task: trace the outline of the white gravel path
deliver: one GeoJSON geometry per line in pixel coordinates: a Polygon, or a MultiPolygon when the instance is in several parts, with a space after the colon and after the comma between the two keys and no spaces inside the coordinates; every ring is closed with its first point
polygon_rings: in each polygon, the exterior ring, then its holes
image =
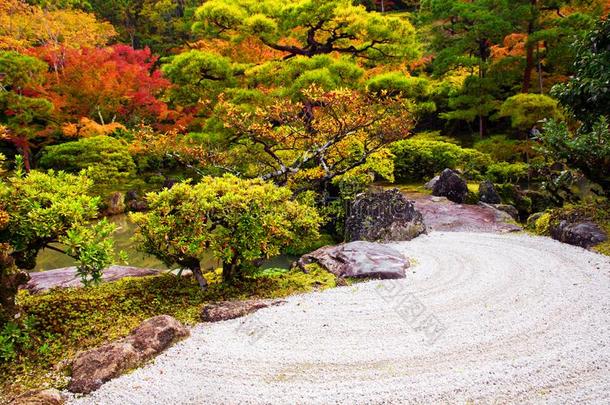
{"type": "Polygon", "coordinates": [[[519,235],[502,235],[463,233],[433,233],[410,242],[394,245],[417,262],[406,280],[371,282],[324,292],[292,297],[282,306],[265,309],[246,318],[194,327],[190,338],[165,352],[146,367],[109,382],[91,396],[70,400],[74,404],[335,404],[471,403],[480,404],[525,403],[610,403],[610,259],[548,239],[519,235]],[[429,316],[435,316],[444,329],[436,341],[433,328],[417,328],[429,316]]]}

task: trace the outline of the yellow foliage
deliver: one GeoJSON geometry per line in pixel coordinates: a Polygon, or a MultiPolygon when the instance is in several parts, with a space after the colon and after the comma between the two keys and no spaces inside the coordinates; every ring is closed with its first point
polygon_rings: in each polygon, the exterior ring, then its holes
{"type": "Polygon", "coordinates": [[[0,7],[0,49],[9,50],[23,51],[34,46],[49,45],[56,47],[65,46],[73,48],[88,47],[94,47],[104,45],[112,38],[116,36],[116,32],[110,23],[97,21],[94,15],[79,10],[61,9],[48,11],[36,6],[31,6],[20,0],[2,0],[0,7]]]}
{"type": "Polygon", "coordinates": [[[542,235],[549,235],[550,231],[549,227],[550,229],[551,214],[547,212],[548,213],[544,213],[541,217],[536,220],[535,225],[535,229],[537,234],[542,235]]]}

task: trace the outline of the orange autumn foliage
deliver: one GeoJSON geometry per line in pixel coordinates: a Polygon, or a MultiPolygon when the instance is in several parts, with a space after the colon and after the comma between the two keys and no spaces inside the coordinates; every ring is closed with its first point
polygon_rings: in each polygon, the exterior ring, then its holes
{"type": "Polygon", "coordinates": [[[62,127],[62,132],[65,137],[72,138],[83,138],[104,135],[110,135],[119,130],[126,130],[125,126],[119,123],[113,122],[109,124],[100,124],[86,117],[82,117],[78,123],[65,123],[62,127]]]}
{"type": "Polygon", "coordinates": [[[526,34],[518,33],[513,33],[506,36],[503,40],[503,45],[498,45],[492,46],[491,50],[493,59],[500,59],[511,56],[512,57],[520,57],[525,55],[525,47],[527,40],[528,36],[526,34]]]}

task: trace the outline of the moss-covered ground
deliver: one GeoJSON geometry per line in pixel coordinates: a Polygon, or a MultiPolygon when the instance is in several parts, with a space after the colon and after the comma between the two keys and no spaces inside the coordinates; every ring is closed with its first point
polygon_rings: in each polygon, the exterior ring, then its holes
{"type": "Polygon", "coordinates": [[[314,265],[306,273],[299,270],[269,269],[255,274],[231,285],[220,283],[218,274],[207,275],[211,284],[206,292],[201,291],[191,277],[178,277],[171,274],[144,278],[130,278],[89,288],[67,289],[57,289],[45,293],[33,295],[25,291],[20,292],[18,300],[29,327],[21,331],[20,342],[13,360],[0,362],[0,404],[3,398],[9,398],[29,389],[50,387],[63,388],[67,381],[67,363],[78,351],[88,349],[125,336],[147,318],[162,314],[168,314],[189,325],[198,323],[201,307],[206,303],[227,300],[237,300],[257,298],[278,298],[337,286],[335,276],[314,265]]]}

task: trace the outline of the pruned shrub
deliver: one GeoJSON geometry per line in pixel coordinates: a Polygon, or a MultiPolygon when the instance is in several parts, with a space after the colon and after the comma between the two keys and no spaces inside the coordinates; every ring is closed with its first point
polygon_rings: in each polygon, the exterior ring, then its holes
{"type": "Polygon", "coordinates": [[[501,162],[511,162],[518,158],[527,150],[526,146],[522,144],[524,142],[518,140],[510,139],[504,135],[493,135],[488,138],[477,141],[474,145],[474,149],[491,156],[495,160],[501,162]]]}
{"type": "Polygon", "coordinates": [[[497,183],[517,183],[527,178],[529,170],[529,166],[525,163],[519,163],[497,162],[499,163],[494,163],[489,166],[486,173],[486,177],[490,180],[497,183]]]}
{"type": "Polygon", "coordinates": [[[108,136],[98,136],[46,147],[38,165],[45,169],[60,168],[66,172],[77,173],[87,168],[89,177],[97,184],[113,184],[130,177],[135,173],[136,167],[125,142],[108,136]]]}
{"type": "Polygon", "coordinates": [[[511,119],[512,126],[519,129],[526,130],[532,127],[542,120],[549,119],[559,119],[563,118],[563,113],[558,105],[558,101],[548,96],[539,94],[518,94],[507,99],[502,105],[500,111],[500,116],[507,117],[511,119]]]}
{"type": "Polygon", "coordinates": [[[462,148],[455,144],[439,141],[417,140],[404,140],[393,143],[390,148],[395,157],[395,177],[398,182],[418,181],[430,178],[447,168],[462,170],[466,178],[478,178],[492,162],[490,156],[473,149],[462,148]]]}
{"type": "Polygon", "coordinates": [[[259,179],[243,180],[231,175],[222,177],[205,177],[197,184],[179,183],[170,189],[146,195],[150,212],[132,214],[132,218],[138,226],[136,237],[144,251],[157,257],[169,266],[176,265],[192,270],[202,288],[207,286],[202,274],[206,269],[201,269],[201,262],[211,254],[223,265],[223,278],[229,280],[243,275],[244,271],[260,260],[279,255],[285,248],[306,245],[319,237],[318,229],[321,219],[314,207],[294,201],[290,190],[259,179]]]}

